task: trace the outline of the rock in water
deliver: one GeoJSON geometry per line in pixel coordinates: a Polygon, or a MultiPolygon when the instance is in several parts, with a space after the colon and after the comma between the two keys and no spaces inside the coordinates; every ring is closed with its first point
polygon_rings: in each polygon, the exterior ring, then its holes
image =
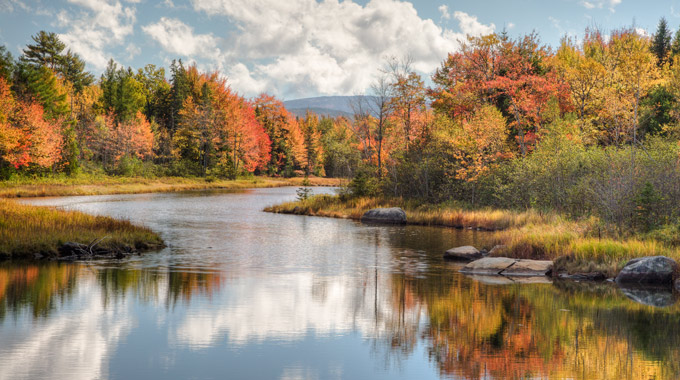
{"type": "Polygon", "coordinates": [[[670,258],[663,256],[653,256],[651,257],[637,258],[629,261],[617,276],[615,282],[620,283],[661,284],[672,284],[678,270],[678,266],[677,262],[670,258]]]}
{"type": "Polygon", "coordinates": [[[527,276],[531,277],[536,276],[544,276],[548,275],[552,272],[553,262],[548,260],[518,260],[515,264],[504,270],[501,274],[507,276],[527,276]]]}
{"type": "Polygon", "coordinates": [[[490,275],[497,275],[518,261],[517,259],[506,258],[502,257],[487,257],[472,262],[468,264],[460,270],[460,272],[473,274],[490,275]]]}
{"type": "Polygon", "coordinates": [[[407,219],[406,218],[406,213],[400,208],[378,208],[370,210],[364,213],[361,219],[362,222],[373,223],[396,224],[405,224],[407,219]]]}
{"type": "Polygon", "coordinates": [[[59,256],[63,257],[67,256],[78,255],[86,255],[90,254],[89,250],[87,245],[75,242],[66,242],[58,249],[59,253],[59,256]]]}
{"type": "Polygon", "coordinates": [[[483,257],[482,253],[473,246],[462,246],[460,247],[452,248],[446,251],[444,255],[444,259],[462,261],[471,261],[479,259],[483,257]]]}

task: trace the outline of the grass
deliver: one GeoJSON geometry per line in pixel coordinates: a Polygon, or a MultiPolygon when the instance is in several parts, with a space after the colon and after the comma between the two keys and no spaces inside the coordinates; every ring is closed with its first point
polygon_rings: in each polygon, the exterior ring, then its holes
{"type": "Polygon", "coordinates": [[[493,243],[507,246],[496,255],[530,259],[543,259],[554,260],[556,272],[579,273],[599,272],[608,277],[614,277],[630,259],[637,257],[663,255],[680,261],[680,250],[677,245],[668,243],[668,239],[657,239],[653,233],[642,236],[608,236],[606,231],[614,229],[604,228],[604,236],[601,222],[596,218],[573,220],[560,215],[533,211],[521,211],[489,209],[470,210],[454,205],[419,205],[413,201],[368,197],[343,199],[339,196],[319,195],[306,200],[286,203],[264,209],[270,212],[299,214],[358,219],[369,209],[379,207],[402,207],[406,213],[409,224],[424,225],[433,225],[493,231],[493,243]]]}
{"type": "Polygon", "coordinates": [[[265,208],[266,212],[298,214],[342,218],[360,219],[364,212],[370,209],[380,207],[400,207],[405,210],[409,224],[445,226],[459,228],[468,228],[492,231],[500,230],[532,223],[547,223],[555,216],[548,214],[542,214],[534,211],[520,212],[493,209],[467,210],[460,208],[447,207],[446,205],[423,205],[413,201],[407,201],[397,198],[381,198],[369,197],[351,198],[344,200],[337,196],[329,195],[317,195],[301,201],[290,202],[265,208]]]}
{"type": "Polygon", "coordinates": [[[0,199],[0,258],[8,259],[25,258],[32,259],[37,253],[50,257],[55,257],[59,248],[63,243],[71,241],[87,244],[97,239],[107,237],[97,246],[115,251],[130,247],[143,251],[162,247],[163,243],[159,236],[146,227],[135,226],[128,221],[120,220],[102,216],[95,216],[73,211],[63,211],[45,207],[39,207],[20,204],[13,201],[0,199]]]}
{"type": "MultiPolygon", "coordinates": [[[[288,186],[302,186],[303,178],[288,178],[256,177],[233,180],[210,180],[202,178],[164,177],[151,178],[137,177],[119,177],[99,175],[83,175],[74,177],[60,176],[41,178],[22,177],[15,180],[0,181],[0,198],[36,197],[47,196],[98,195],[188,191],[192,190],[217,189],[239,189],[288,186]]],[[[338,186],[343,184],[343,179],[309,177],[309,181],[312,186],[338,186]]]]}

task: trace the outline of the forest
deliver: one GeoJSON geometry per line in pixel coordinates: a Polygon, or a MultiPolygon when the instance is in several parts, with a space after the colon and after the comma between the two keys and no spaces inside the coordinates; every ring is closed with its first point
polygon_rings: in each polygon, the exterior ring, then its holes
{"type": "Polygon", "coordinates": [[[673,36],[664,18],[650,37],[630,26],[610,31],[588,29],[578,38],[564,37],[556,49],[542,43],[537,33],[514,37],[505,32],[468,38],[458,51],[450,53],[428,81],[416,72],[408,57],[386,59],[365,95],[352,103],[353,118],[317,116],[309,111],[305,117],[294,117],[277,98],[264,93],[250,100],[238,94],[220,72],[202,72],[195,66],[174,60],[168,69],[151,64],[137,70],[120,66],[112,60],[99,79],[85,70],[85,62],[62,43],[56,34],[40,31],[17,59],[0,46],[0,175],[1,179],[75,176],[88,172],[114,176],[165,176],[233,179],[253,175],[289,177],[316,176],[352,178],[346,193],[355,196],[390,197],[453,207],[550,211],[576,218],[596,216],[611,233],[648,233],[677,227],[680,197],[680,33],[673,36]]]}

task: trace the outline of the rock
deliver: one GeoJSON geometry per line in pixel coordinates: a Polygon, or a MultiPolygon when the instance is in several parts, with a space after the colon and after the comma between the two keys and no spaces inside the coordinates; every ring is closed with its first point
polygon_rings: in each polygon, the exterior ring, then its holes
{"type": "Polygon", "coordinates": [[[657,307],[667,307],[672,305],[677,301],[670,287],[647,287],[633,286],[631,287],[625,286],[620,288],[621,292],[627,297],[635,302],[646,305],[657,307]]]}
{"type": "Polygon", "coordinates": [[[530,277],[537,276],[544,276],[551,273],[553,265],[552,261],[530,260],[517,259],[502,257],[486,257],[469,263],[460,270],[463,273],[486,275],[520,276],[526,276],[530,277]]]}
{"type": "Polygon", "coordinates": [[[510,266],[515,264],[518,260],[509,258],[499,257],[486,257],[469,263],[460,270],[460,272],[465,273],[487,275],[498,275],[510,266]]]}
{"type": "Polygon", "coordinates": [[[501,272],[502,275],[507,276],[544,276],[548,275],[552,272],[553,262],[548,260],[518,260],[515,264],[510,266],[501,272]]]}
{"type": "Polygon", "coordinates": [[[479,259],[483,257],[482,253],[473,246],[462,246],[460,247],[452,248],[446,251],[444,255],[444,259],[462,261],[471,261],[479,259]]]}
{"type": "Polygon", "coordinates": [[[637,258],[629,261],[616,277],[616,282],[620,284],[627,283],[652,284],[672,284],[678,270],[678,264],[673,259],[663,256],[653,256],[651,257],[637,258]]]}
{"type": "Polygon", "coordinates": [[[363,214],[361,220],[362,222],[373,223],[396,224],[405,224],[407,219],[404,210],[394,207],[396,208],[378,208],[370,210],[363,214]]]}
{"type": "Polygon", "coordinates": [[[472,275],[468,276],[473,280],[487,285],[511,285],[515,283],[513,280],[507,277],[495,275],[472,275]]]}
{"type": "Polygon", "coordinates": [[[495,245],[488,253],[489,256],[493,256],[495,254],[501,254],[503,250],[507,248],[507,246],[505,245],[495,245]]]}

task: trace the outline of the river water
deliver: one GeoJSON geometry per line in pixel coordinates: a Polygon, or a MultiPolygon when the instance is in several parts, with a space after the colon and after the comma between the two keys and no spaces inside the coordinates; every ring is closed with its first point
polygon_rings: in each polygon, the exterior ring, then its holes
{"type": "MultiPolygon", "coordinates": [[[[349,220],[262,213],[264,207],[296,198],[294,187],[230,192],[200,192],[33,199],[27,202],[123,218],[148,226],[160,233],[169,248],[122,261],[23,264],[0,263],[0,379],[441,379],[675,379],[680,375],[680,311],[671,292],[623,291],[610,284],[541,281],[523,284],[502,278],[470,278],[457,273],[457,265],[442,261],[443,250],[460,245],[489,246],[487,233],[442,228],[363,225],[349,220]]],[[[316,193],[332,190],[317,187],[316,193]]]]}

